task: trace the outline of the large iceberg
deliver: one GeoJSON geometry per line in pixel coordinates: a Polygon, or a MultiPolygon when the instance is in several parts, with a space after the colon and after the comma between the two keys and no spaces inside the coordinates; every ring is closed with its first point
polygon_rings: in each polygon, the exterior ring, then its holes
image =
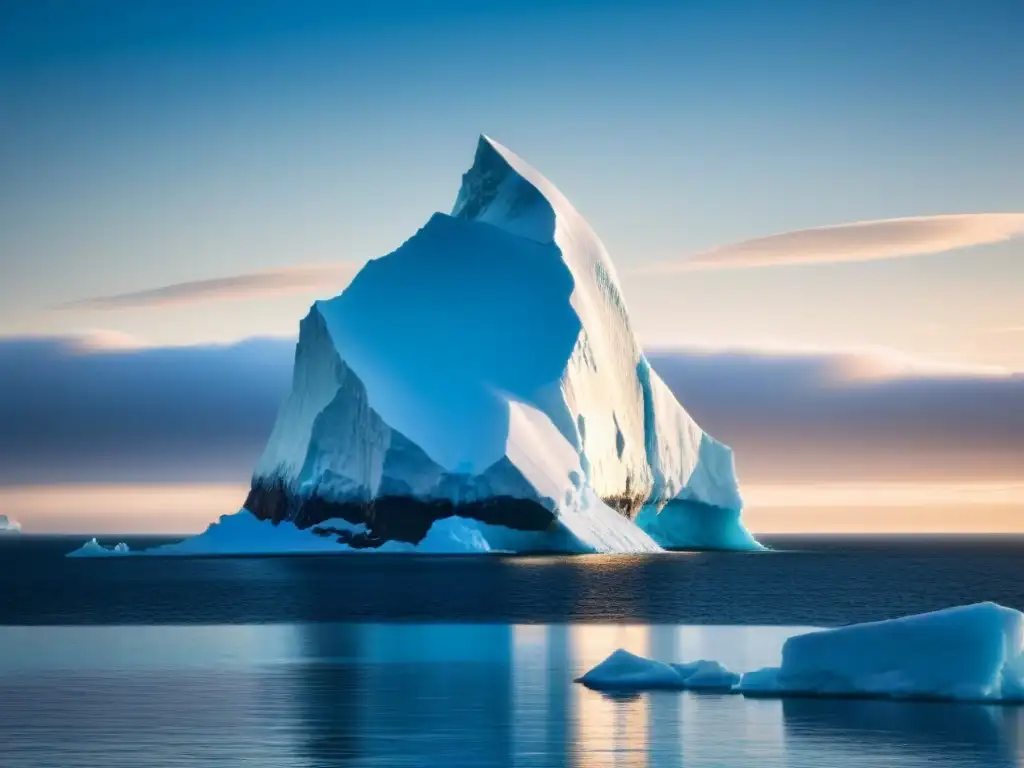
{"type": "Polygon", "coordinates": [[[732,451],[703,432],[649,366],[634,336],[613,264],[597,235],[554,185],[514,153],[487,137],[480,138],[472,168],[465,174],[451,215],[438,213],[396,251],[368,263],[339,297],[316,303],[300,326],[292,385],[258,465],[244,507],[258,518],[310,530],[331,518],[363,527],[344,540],[350,548],[378,548],[390,541],[418,544],[438,521],[455,516],[485,524],[481,534],[492,548],[502,548],[509,529],[519,550],[645,552],[668,548],[759,549],[743,525],[732,451]]]}
{"type": "Polygon", "coordinates": [[[18,521],[6,515],[0,514],[0,535],[7,534],[15,534],[21,532],[21,526],[18,521]]]}
{"type": "Polygon", "coordinates": [[[754,671],[744,675],[737,690],[750,695],[809,695],[947,699],[987,701],[1021,700],[1024,676],[1024,616],[1017,610],[986,602],[894,619],[813,632],[792,637],[783,646],[781,667],[754,671]]]}
{"type": "Polygon", "coordinates": [[[781,665],[748,672],[740,677],[712,660],[677,665],[646,659],[620,649],[576,681],[599,690],[620,692],[665,689],[691,689],[710,688],[759,697],[802,696],[956,700],[986,702],[1024,702],[1024,615],[1016,610],[985,602],[890,620],[852,625],[795,635],[783,644],[781,665]]]}

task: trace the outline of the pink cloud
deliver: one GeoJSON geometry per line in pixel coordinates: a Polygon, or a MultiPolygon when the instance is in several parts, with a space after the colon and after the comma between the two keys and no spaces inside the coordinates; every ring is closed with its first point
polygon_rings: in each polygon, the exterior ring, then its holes
{"type": "Polygon", "coordinates": [[[232,300],[238,300],[321,291],[335,293],[352,279],[359,267],[349,263],[301,265],[216,278],[185,282],[143,290],[80,300],[63,305],[61,309],[113,310],[147,308],[232,300]]]}

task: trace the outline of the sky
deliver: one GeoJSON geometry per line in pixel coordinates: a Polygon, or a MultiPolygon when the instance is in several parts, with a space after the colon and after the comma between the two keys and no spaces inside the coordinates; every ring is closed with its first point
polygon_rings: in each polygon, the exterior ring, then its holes
{"type": "Polygon", "coordinates": [[[8,0],[0,6],[0,511],[11,510],[29,530],[164,530],[154,499],[198,510],[175,530],[195,529],[220,512],[208,501],[244,488],[286,384],[296,325],[314,299],[337,294],[365,261],[392,251],[438,210],[449,211],[480,132],[495,137],[553,180],[600,234],[617,267],[634,325],[660,373],[704,426],[735,446],[755,530],[1024,529],[1024,184],[1024,46],[1024,5],[1013,0],[824,3],[807,1],[399,2],[8,0]],[[70,494],[96,502],[71,519],[54,500],[70,494]],[[905,510],[871,517],[863,508],[905,510]]]}

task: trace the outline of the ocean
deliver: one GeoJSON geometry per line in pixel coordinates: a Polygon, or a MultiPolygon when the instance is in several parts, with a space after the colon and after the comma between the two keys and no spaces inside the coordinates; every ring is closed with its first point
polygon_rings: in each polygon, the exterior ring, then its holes
{"type": "MultiPolygon", "coordinates": [[[[23,536],[0,538],[0,767],[53,768],[152,766],[669,766],[704,767],[1017,766],[1024,764],[1024,708],[977,705],[808,699],[760,700],[718,694],[658,693],[618,699],[584,689],[571,681],[618,647],[665,660],[717,659],[740,671],[776,663],[784,638],[807,628],[881,619],[985,599],[1024,610],[1024,585],[1018,577],[1024,554],[1022,537],[765,537],[775,551],[757,554],[683,553],[638,557],[421,557],[373,555],[191,559],[159,558],[65,559],[84,538],[23,536]]],[[[142,547],[167,540],[101,536],[142,547]]]]}

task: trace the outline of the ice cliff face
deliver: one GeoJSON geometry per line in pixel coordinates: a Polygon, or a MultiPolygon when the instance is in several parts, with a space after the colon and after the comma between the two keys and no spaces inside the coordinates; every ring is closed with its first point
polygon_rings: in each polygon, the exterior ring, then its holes
{"type": "Polygon", "coordinates": [[[341,296],[315,304],[301,325],[292,386],[255,473],[246,508],[258,517],[308,527],[335,517],[366,527],[364,532],[341,538],[350,546],[373,547],[390,540],[419,542],[436,520],[456,515],[509,529],[514,548],[647,552],[662,547],[756,548],[739,520],[741,505],[730,450],[702,432],[647,363],[633,335],[613,265],[595,232],[551,183],[507,148],[483,136],[450,215],[438,214],[395,252],[368,263],[341,296]]]}

